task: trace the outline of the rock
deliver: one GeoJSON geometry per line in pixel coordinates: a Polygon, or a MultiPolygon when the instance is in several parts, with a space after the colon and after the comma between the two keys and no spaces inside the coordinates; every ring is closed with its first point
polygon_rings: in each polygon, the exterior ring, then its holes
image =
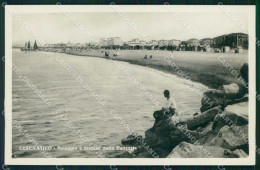
{"type": "Polygon", "coordinates": [[[173,149],[171,153],[166,157],[169,158],[223,158],[224,156],[224,149],[218,146],[214,146],[196,145],[185,142],[183,142],[173,149]]]}
{"type": "Polygon", "coordinates": [[[226,102],[227,105],[231,105],[245,102],[248,102],[248,96],[246,95],[242,97],[242,98],[230,100],[226,102]]]}
{"type": "Polygon", "coordinates": [[[201,112],[203,112],[209,109],[219,105],[224,106],[228,105],[226,104],[235,99],[237,99],[242,98],[245,94],[244,89],[240,86],[238,86],[238,84],[231,83],[233,84],[228,85],[224,85],[220,88],[222,89],[215,90],[215,89],[204,92],[203,97],[201,101],[201,109],[200,107],[201,112]]]}
{"type": "Polygon", "coordinates": [[[225,111],[234,113],[239,116],[240,116],[245,119],[248,120],[248,101],[244,102],[238,103],[237,104],[229,105],[225,108],[225,111]]]}
{"type": "Polygon", "coordinates": [[[187,119],[186,121],[188,129],[194,129],[200,126],[208,124],[211,121],[213,121],[216,115],[222,113],[221,106],[217,106],[217,107],[212,108],[193,118],[187,119]]]}
{"type": "Polygon", "coordinates": [[[231,158],[245,158],[249,156],[244,152],[244,151],[240,149],[236,149],[235,151],[225,150],[224,153],[225,156],[231,158]]]}
{"type": "Polygon", "coordinates": [[[147,151],[142,151],[144,152],[140,152],[140,153],[136,155],[136,158],[152,158],[152,154],[151,156],[147,151]]]}
{"type": "Polygon", "coordinates": [[[152,147],[154,146],[158,146],[158,142],[159,138],[153,129],[151,129],[153,128],[149,129],[146,131],[145,132],[145,141],[148,145],[152,147]]]}
{"type": "Polygon", "coordinates": [[[225,98],[225,94],[223,90],[209,90],[205,92],[204,91],[203,97],[201,101],[201,105],[202,105],[200,109],[201,112],[204,112],[216,106],[222,105],[225,104],[226,100],[225,98]]]}
{"type": "Polygon", "coordinates": [[[217,133],[216,133],[212,130],[213,122],[210,122],[206,127],[202,128],[199,130],[201,134],[202,137],[198,138],[196,143],[193,144],[196,144],[197,143],[201,145],[208,145],[208,144],[212,139],[216,137],[217,133]]]}
{"type": "Polygon", "coordinates": [[[110,152],[109,156],[106,157],[110,158],[133,158],[134,156],[134,155],[126,151],[112,151],[114,152],[110,152]]]}
{"type": "Polygon", "coordinates": [[[164,136],[168,136],[169,134],[172,129],[176,129],[175,124],[175,122],[171,119],[172,115],[167,115],[163,113],[165,112],[161,111],[156,111],[154,112],[155,122],[153,126],[150,130],[152,132],[156,134],[157,135],[164,136]]]}
{"type": "Polygon", "coordinates": [[[230,126],[242,126],[248,124],[248,118],[240,116],[234,113],[226,111],[221,112],[223,113],[217,115],[214,120],[213,124],[212,129],[214,132],[218,133],[221,128],[227,125],[230,126]]]}
{"type": "Polygon", "coordinates": [[[245,152],[241,149],[235,149],[237,150],[233,151],[233,154],[238,156],[236,157],[238,158],[244,158],[248,157],[247,153],[245,152]]]}
{"type": "Polygon", "coordinates": [[[248,152],[248,125],[241,126],[237,126],[234,128],[232,128],[227,125],[220,129],[220,130],[218,134],[209,144],[210,145],[218,146],[231,150],[239,149],[243,149],[247,154],[248,152]]]}
{"type": "Polygon", "coordinates": [[[233,101],[231,100],[242,98],[246,93],[244,87],[242,87],[242,86],[235,83],[234,83],[227,85],[223,85],[222,88],[224,90],[225,96],[227,100],[227,104],[230,100],[233,101]]]}
{"type": "Polygon", "coordinates": [[[185,131],[183,131],[179,129],[174,129],[176,130],[172,130],[169,136],[170,136],[172,143],[176,146],[180,143],[184,141],[187,141],[188,143],[189,137],[189,136],[192,136],[193,137],[190,133],[188,137],[188,135],[185,135],[185,131]]]}
{"type": "Polygon", "coordinates": [[[121,140],[121,142],[123,145],[127,145],[134,146],[138,145],[138,144],[137,137],[139,141],[141,138],[143,140],[141,135],[136,135],[138,136],[132,135],[130,135],[126,138],[121,140]]]}
{"type": "Polygon", "coordinates": [[[243,97],[245,94],[244,89],[242,87],[235,83],[233,83],[228,85],[224,85],[220,88],[223,89],[225,96],[228,100],[237,99],[243,97]]]}
{"type": "MultiPolygon", "coordinates": [[[[158,111],[154,112],[155,118],[155,122],[152,128],[148,129],[145,133],[145,135],[144,142],[150,147],[155,150],[157,150],[160,157],[163,157],[167,152],[170,153],[174,147],[175,147],[179,144],[184,141],[189,142],[194,142],[199,138],[204,135],[205,136],[209,130],[212,130],[209,127],[205,129],[203,128],[201,129],[201,133],[194,131],[189,130],[189,128],[194,128],[199,127],[199,126],[208,124],[209,122],[214,120],[214,118],[217,114],[223,112],[219,109],[222,107],[218,106],[216,107],[211,109],[199,115],[194,118],[186,119],[185,123],[184,124],[180,123],[175,126],[170,117],[170,120],[169,117],[165,117],[163,114],[158,111]],[[203,135],[202,132],[204,129],[206,132],[203,135]]],[[[142,156],[147,155],[142,150],[142,156]]],[[[135,151],[137,152],[141,152],[141,151],[135,151]]]]}
{"type": "Polygon", "coordinates": [[[229,95],[236,94],[239,92],[239,88],[238,84],[233,83],[229,85],[223,85],[223,89],[225,94],[229,95]]]}
{"type": "Polygon", "coordinates": [[[248,83],[248,63],[244,63],[240,70],[240,74],[243,79],[244,79],[245,83],[249,84],[248,83]]]}
{"type": "Polygon", "coordinates": [[[199,143],[197,144],[204,145],[209,145],[209,144],[217,135],[217,133],[216,133],[211,130],[210,131],[209,130],[205,136],[204,134],[204,137],[197,139],[197,142],[193,144],[199,143]]]}

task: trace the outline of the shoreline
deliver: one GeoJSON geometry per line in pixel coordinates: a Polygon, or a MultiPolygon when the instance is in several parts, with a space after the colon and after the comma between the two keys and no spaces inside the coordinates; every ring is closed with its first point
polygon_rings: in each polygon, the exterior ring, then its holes
{"type": "MultiPolygon", "coordinates": [[[[236,78],[232,76],[230,71],[220,62],[216,64],[200,63],[198,58],[197,62],[193,59],[194,63],[186,59],[184,59],[188,61],[183,61],[178,58],[173,63],[169,63],[165,60],[171,60],[169,54],[173,56],[178,53],[182,53],[186,54],[190,55],[191,53],[195,55],[212,55],[219,56],[233,54],[229,53],[222,53],[217,55],[217,53],[209,53],[191,52],[185,53],[185,51],[169,53],[167,55],[165,51],[160,51],[152,55],[159,55],[154,57],[151,59],[145,59],[141,58],[142,54],[140,56],[139,51],[132,51],[133,54],[124,54],[116,56],[115,60],[126,62],[132,64],[146,67],[155,69],[166,73],[175,75],[180,78],[192,81],[193,82],[200,83],[207,87],[211,89],[218,89],[221,85],[226,84],[236,83],[241,84],[236,78]],[[158,56],[160,57],[160,61],[158,60],[158,56]],[[165,53],[165,54],[158,54],[159,53],[165,53]],[[219,74],[215,73],[219,71],[219,74]]],[[[96,51],[92,51],[89,53],[77,51],[72,51],[65,54],[81,56],[92,57],[104,58],[100,52],[96,51]]],[[[243,61],[241,64],[236,65],[233,69],[239,73],[239,69],[242,65],[243,61]]],[[[146,51],[146,53],[154,53],[157,51],[146,51]]],[[[123,49],[120,53],[124,53],[123,49]]],[[[109,57],[112,59],[113,56],[109,57]]],[[[229,59],[232,60],[234,59],[229,59]]],[[[214,61],[217,62],[219,61],[214,61]]]]}

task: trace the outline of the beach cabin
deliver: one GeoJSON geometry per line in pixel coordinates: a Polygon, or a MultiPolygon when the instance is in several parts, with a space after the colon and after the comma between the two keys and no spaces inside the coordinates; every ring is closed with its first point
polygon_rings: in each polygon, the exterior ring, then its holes
{"type": "Polygon", "coordinates": [[[222,52],[225,53],[230,52],[230,47],[228,46],[223,46],[221,49],[222,52]]]}
{"type": "Polygon", "coordinates": [[[237,48],[235,48],[235,53],[243,53],[243,47],[241,46],[237,46],[237,48]]]}

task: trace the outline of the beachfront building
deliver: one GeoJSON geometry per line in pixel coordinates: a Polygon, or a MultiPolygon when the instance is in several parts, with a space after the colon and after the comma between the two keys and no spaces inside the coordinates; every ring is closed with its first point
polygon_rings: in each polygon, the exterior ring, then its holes
{"type": "Polygon", "coordinates": [[[167,50],[168,46],[168,40],[159,40],[158,43],[159,49],[162,50],[167,50]]]}
{"type": "Polygon", "coordinates": [[[230,33],[232,34],[218,36],[218,37],[213,38],[213,46],[216,48],[222,48],[223,46],[227,46],[231,48],[236,48],[241,47],[247,49],[248,47],[248,35],[243,33],[230,33]]]}
{"type": "Polygon", "coordinates": [[[71,48],[75,45],[70,42],[69,42],[66,44],[67,48],[71,48]]]}
{"type": "Polygon", "coordinates": [[[247,49],[248,49],[248,35],[243,33],[234,33],[230,34],[226,36],[226,40],[228,44],[228,46],[232,48],[232,47],[236,47],[237,48],[241,46],[242,48],[247,49]]]}
{"type": "Polygon", "coordinates": [[[159,44],[157,40],[152,40],[148,43],[153,45],[155,46],[159,46],[157,45],[159,44]]]}
{"type": "Polygon", "coordinates": [[[205,39],[201,39],[200,42],[199,40],[200,44],[198,47],[198,51],[211,52],[213,52],[213,39],[211,38],[203,38],[205,39]]]}
{"type": "Polygon", "coordinates": [[[201,45],[204,46],[210,45],[211,47],[213,44],[213,39],[211,38],[203,38],[205,39],[201,39],[200,42],[201,45]]]}
{"type": "Polygon", "coordinates": [[[104,47],[108,45],[107,42],[106,38],[100,38],[100,43],[98,44],[102,47],[104,47]]]}
{"type": "Polygon", "coordinates": [[[169,40],[168,43],[169,46],[179,46],[181,42],[182,41],[178,40],[172,39],[173,40],[169,40]]]}
{"type": "Polygon", "coordinates": [[[179,49],[177,50],[182,51],[187,51],[187,43],[188,45],[187,41],[181,41],[180,46],[179,44],[179,49]]]}
{"type": "Polygon", "coordinates": [[[145,41],[141,41],[137,38],[135,39],[134,39],[125,43],[125,45],[124,43],[125,49],[135,50],[144,49],[144,48],[146,44],[146,42],[145,41]]]}
{"type": "Polygon", "coordinates": [[[173,40],[169,40],[168,43],[168,50],[172,50],[170,51],[174,50],[178,50],[179,48],[180,43],[181,45],[181,41],[179,40],[171,39],[173,40]]]}
{"type": "Polygon", "coordinates": [[[168,46],[168,40],[160,40],[159,39],[158,44],[160,47],[164,46],[168,46]]]}
{"type": "Polygon", "coordinates": [[[119,37],[110,37],[112,38],[108,38],[107,41],[107,45],[110,46],[121,46],[122,45],[121,38],[119,37]]]}
{"type": "Polygon", "coordinates": [[[65,52],[66,47],[67,49],[67,44],[63,43],[58,43],[54,44],[44,44],[42,48],[41,49],[41,50],[46,51],[61,52],[65,52]]]}
{"type": "Polygon", "coordinates": [[[186,51],[198,51],[198,48],[200,44],[200,41],[197,39],[193,38],[186,41],[186,51]]]}
{"type": "Polygon", "coordinates": [[[106,47],[110,48],[111,49],[119,49],[120,47],[121,45],[122,47],[122,42],[120,37],[111,37],[107,39],[106,42],[106,47]]]}

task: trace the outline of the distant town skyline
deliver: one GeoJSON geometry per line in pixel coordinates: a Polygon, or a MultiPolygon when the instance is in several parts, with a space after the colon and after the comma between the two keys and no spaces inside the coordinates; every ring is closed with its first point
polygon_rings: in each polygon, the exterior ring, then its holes
{"type": "Polygon", "coordinates": [[[239,32],[244,33],[248,28],[248,19],[246,14],[242,13],[233,13],[239,19],[239,23],[244,25],[243,29],[228,16],[224,13],[214,14],[208,13],[179,13],[182,20],[180,20],[175,16],[170,13],[124,13],[123,16],[116,13],[72,13],[69,15],[62,13],[51,13],[47,14],[39,13],[34,15],[30,14],[19,14],[22,20],[18,21],[13,17],[12,25],[13,23],[13,46],[23,46],[25,42],[29,41],[33,42],[39,38],[38,44],[42,45],[50,43],[69,43],[87,43],[92,41],[99,42],[100,38],[119,37],[125,42],[137,38],[144,40],[159,40],[163,39],[167,40],[174,39],[183,41],[194,38],[202,39],[205,38],[213,38],[220,35],[239,32]],[[29,25],[30,31],[26,30],[25,23],[29,25]]]}

